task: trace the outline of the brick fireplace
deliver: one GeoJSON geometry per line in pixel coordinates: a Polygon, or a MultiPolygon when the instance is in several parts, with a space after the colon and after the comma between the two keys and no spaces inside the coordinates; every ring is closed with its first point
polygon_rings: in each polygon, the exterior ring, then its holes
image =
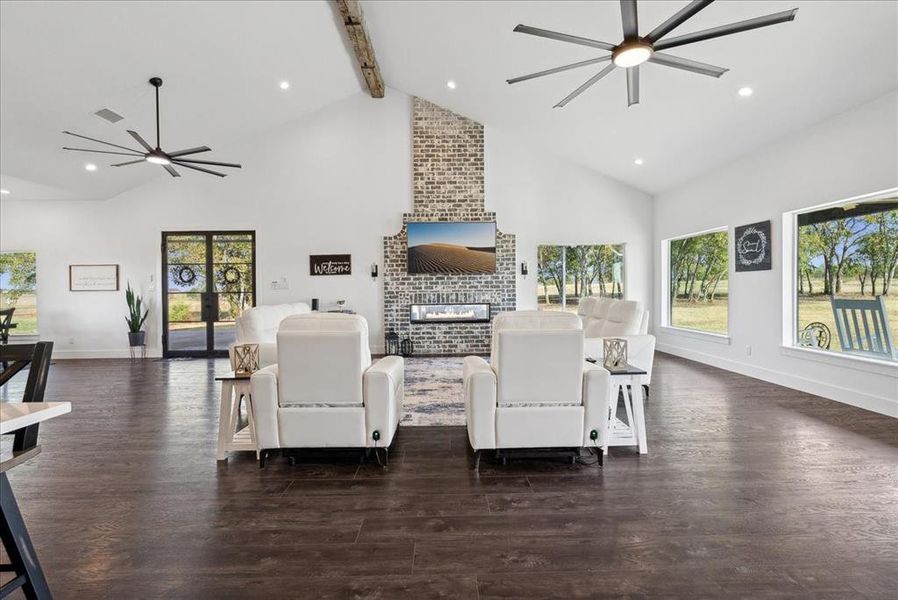
{"type": "Polygon", "coordinates": [[[484,201],[484,133],[482,125],[422,99],[414,98],[412,136],[413,158],[413,212],[403,214],[403,229],[395,235],[384,238],[384,332],[396,332],[402,338],[408,337],[414,342],[415,354],[442,355],[488,353],[490,348],[491,320],[498,312],[514,310],[516,306],[516,271],[515,236],[496,230],[496,273],[471,275],[425,274],[407,274],[407,223],[433,221],[496,222],[496,213],[486,211],[484,201]],[[488,319],[437,319],[412,323],[412,304],[449,306],[468,305],[488,305],[488,319]]]}

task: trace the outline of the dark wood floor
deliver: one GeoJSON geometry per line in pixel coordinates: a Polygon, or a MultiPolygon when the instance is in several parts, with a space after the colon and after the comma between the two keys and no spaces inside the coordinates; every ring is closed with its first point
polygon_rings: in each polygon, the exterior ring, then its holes
{"type": "Polygon", "coordinates": [[[56,598],[515,598],[681,597],[686,598],[898,598],[898,421],[670,356],[659,355],[647,415],[649,455],[617,450],[603,469],[538,461],[514,463],[504,468],[485,460],[478,478],[469,467],[463,428],[402,428],[388,469],[336,460],[290,466],[280,459],[261,472],[248,454],[216,465],[217,391],[210,377],[227,365],[210,361],[60,361],[53,365],[47,400],[72,400],[74,413],[42,426],[43,455],[10,473],[13,484],[56,598]]]}

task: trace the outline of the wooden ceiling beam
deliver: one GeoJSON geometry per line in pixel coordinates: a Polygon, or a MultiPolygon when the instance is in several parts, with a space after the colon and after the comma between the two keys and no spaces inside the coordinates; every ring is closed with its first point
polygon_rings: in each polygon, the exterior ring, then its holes
{"type": "Polygon", "coordinates": [[[334,5],[345,27],[357,61],[359,65],[371,96],[375,98],[383,98],[385,92],[384,83],[376,59],[374,49],[365,27],[361,6],[358,0],[333,0],[334,5]]]}

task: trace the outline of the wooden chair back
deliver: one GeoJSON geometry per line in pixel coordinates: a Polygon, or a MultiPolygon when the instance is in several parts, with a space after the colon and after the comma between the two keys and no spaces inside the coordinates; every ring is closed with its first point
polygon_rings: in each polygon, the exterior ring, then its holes
{"type": "Polygon", "coordinates": [[[839,340],[843,352],[866,356],[894,360],[895,349],[888,322],[884,299],[881,295],[873,299],[840,299],[830,297],[839,340]]]}
{"type": "MultiPolygon", "coordinates": [[[[33,344],[16,344],[0,346],[0,361],[12,363],[0,373],[0,388],[4,385],[15,375],[26,367],[29,367],[27,380],[22,402],[43,402],[46,388],[53,346],[53,342],[38,342],[33,344]]],[[[36,443],[38,434],[38,423],[12,432],[14,437],[13,452],[19,452],[34,447],[36,443]]]]}
{"type": "Polygon", "coordinates": [[[15,308],[4,309],[0,310],[0,343],[6,344],[8,342],[10,330],[12,329],[12,318],[15,308]]]}

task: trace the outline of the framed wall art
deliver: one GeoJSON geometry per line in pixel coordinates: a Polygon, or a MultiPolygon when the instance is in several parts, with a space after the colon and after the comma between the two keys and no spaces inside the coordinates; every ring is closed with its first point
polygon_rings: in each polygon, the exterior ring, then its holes
{"type": "Polygon", "coordinates": [[[342,275],[351,275],[351,254],[329,254],[327,255],[310,255],[310,275],[315,276],[342,275]]]}
{"type": "Polygon", "coordinates": [[[69,291],[83,292],[88,291],[119,291],[119,264],[98,264],[96,265],[69,265],[69,291]]]}
{"type": "Polygon", "coordinates": [[[748,271],[771,270],[771,261],[772,247],[771,240],[771,220],[735,227],[735,268],[736,272],[748,271]]]}

